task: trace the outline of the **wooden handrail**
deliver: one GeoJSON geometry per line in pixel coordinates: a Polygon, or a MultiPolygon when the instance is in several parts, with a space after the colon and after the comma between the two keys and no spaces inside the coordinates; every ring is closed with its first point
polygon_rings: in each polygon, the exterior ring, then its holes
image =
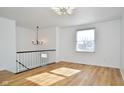
{"type": "Polygon", "coordinates": [[[27,53],[38,52],[51,51],[56,51],[56,49],[47,49],[45,50],[40,50],[28,51],[19,51],[15,53],[27,53]]]}
{"type": "Polygon", "coordinates": [[[20,65],[24,67],[28,70],[31,70],[29,68],[22,63],[17,60],[15,61],[20,64],[20,65]]]}

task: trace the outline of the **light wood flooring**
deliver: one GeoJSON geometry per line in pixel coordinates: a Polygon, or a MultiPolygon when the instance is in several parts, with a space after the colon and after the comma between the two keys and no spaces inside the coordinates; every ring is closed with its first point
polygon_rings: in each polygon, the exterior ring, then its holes
{"type": "MultiPolygon", "coordinates": [[[[53,76],[63,77],[62,78],[64,79],[61,79],[56,82],[48,84],[49,82],[55,78],[53,77],[51,78],[50,76],[46,76],[48,77],[43,80],[46,80],[45,85],[47,81],[47,85],[56,86],[99,86],[120,85],[124,85],[121,74],[119,69],[104,67],[89,65],[80,64],[64,62],[61,62],[57,63],[49,65],[42,67],[41,67],[31,70],[18,74],[12,74],[8,76],[5,74],[2,75],[0,71],[0,75],[1,77],[0,80],[0,85],[5,85],[23,86],[38,86],[40,85],[42,81],[40,81],[40,77],[38,77],[38,80],[35,79],[36,82],[35,82],[28,80],[27,79],[27,78],[41,74],[47,73],[53,76]],[[61,74],[53,73],[52,74],[52,70],[57,70],[55,69],[64,68],[62,67],[67,68],[73,69],[75,70],[79,70],[79,72],[74,74],[70,76],[65,76],[61,74]],[[2,76],[6,79],[1,79],[2,77],[2,76]],[[46,81],[47,78],[49,81],[48,83],[47,79],[46,81]],[[38,82],[40,83],[35,83],[38,82]]],[[[41,79],[43,79],[42,76],[41,79]]],[[[43,83],[42,84],[43,86],[43,83]]]]}
{"type": "Polygon", "coordinates": [[[4,81],[8,79],[10,78],[8,77],[14,76],[14,73],[12,73],[6,70],[2,70],[1,72],[0,70],[0,82],[1,84],[3,80],[4,81]]]}

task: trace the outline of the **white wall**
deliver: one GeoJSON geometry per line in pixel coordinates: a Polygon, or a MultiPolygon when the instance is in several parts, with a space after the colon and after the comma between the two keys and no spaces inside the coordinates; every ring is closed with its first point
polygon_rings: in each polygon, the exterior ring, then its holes
{"type": "Polygon", "coordinates": [[[60,59],[60,28],[58,27],[56,27],[56,62],[62,61],[60,59]]]}
{"type": "Polygon", "coordinates": [[[0,68],[8,70],[14,72],[16,72],[16,34],[15,25],[15,21],[2,18],[0,18],[0,68]]]}
{"type": "Polygon", "coordinates": [[[124,13],[123,13],[121,21],[121,60],[120,67],[122,74],[124,80],[124,13]]]}
{"type": "Polygon", "coordinates": [[[58,55],[59,55],[57,59],[65,61],[68,61],[78,63],[88,64],[104,66],[113,67],[119,68],[120,64],[120,20],[111,20],[113,21],[108,21],[99,23],[86,25],[70,27],[62,28],[60,28],[59,35],[59,48],[56,49],[59,49],[58,55]],[[90,27],[96,27],[96,52],[94,53],[81,53],[75,52],[75,38],[76,30],[81,29],[88,28],[90,27]]]}
{"type": "Polygon", "coordinates": [[[17,42],[16,40],[17,51],[24,51],[25,50],[26,51],[31,50],[35,50],[36,49],[35,46],[32,45],[32,40],[36,39],[35,38],[35,31],[34,31],[30,29],[25,28],[17,26],[16,28],[17,34],[16,33],[17,42]]]}
{"type": "Polygon", "coordinates": [[[55,49],[56,47],[56,28],[44,28],[46,29],[41,29],[39,32],[39,40],[42,40],[46,43],[42,46],[40,46],[40,48],[45,49],[55,49]]]}
{"type": "Polygon", "coordinates": [[[35,40],[36,38],[36,31],[34,30],[29,29],[17,26],[16,31],[17,29],[17,36],[16,34],[17,39],[17,43],[16,41],[17,47],[17,51],[21,51],[26,50],[24,51],[31,50],[46,49],[55,49],[56,47],[56,28],[52,28],[40,29],[39,32],[39,40],[41,40],[45,41],[44,45],[39,45],[37,46],[32,44],[32,40],[35,40]]]}

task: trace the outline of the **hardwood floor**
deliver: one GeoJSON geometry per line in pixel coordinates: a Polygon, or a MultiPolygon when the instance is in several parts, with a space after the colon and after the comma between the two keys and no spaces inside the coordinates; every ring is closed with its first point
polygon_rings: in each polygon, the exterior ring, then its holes
{"type": "Polygon", "coordinates": [[[12,76],[14,76],[14,74],[6,70],[2,70],[1,72],[0,70],[0,83],[5,80],[12,76]]]}
{"type": "MultiPolygon", "coordinates": [[[[8,80],[8,78],[1,83],[1,85],[8,85],[25,86],[39,86],[40,80],[40,78],[38,78],[37,82],[39,81],[39,83],[34,82],[30,81],[25,78],[27,78],[44,73],[49,73],[48,75],[50,74],[58,76],[65,78],[61,80],[50,84],[51,86],[80,86],[84,85],[89,86],[98,86],[105,85],[103,86],[114,85],[124,85],[123,82],[121,74],[119,69],[104,67],[95,66],[91,65],[77,64],[73,63],[61,62],[59,63],[53,64],[46,66],[38,68],[28,71],[18,74],[12,75],[8,80]],[[64,67],[73,69],[81,71],[77,73],[72,75],[73,76],[65,76],[61,74],[52,73],[52,70],[58,69],[64,67]]],[[[43,79],[48,83],[50,83],[46,81],[48,80],[47,79],[50,81],[50,76],[45,76],[47,77],[43,79]]],[[[54,79],[52,76],[52,80],[54,79]]],[[[0,75],[1,77],[1,72],[0,75]]]]}

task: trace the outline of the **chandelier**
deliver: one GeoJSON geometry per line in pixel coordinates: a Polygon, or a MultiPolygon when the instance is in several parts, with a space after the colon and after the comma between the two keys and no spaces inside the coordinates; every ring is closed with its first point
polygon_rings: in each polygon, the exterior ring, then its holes
{"type": "Polygon", "coordinates": [[[73,11],[73,9],[76,9],[73,7],[52,7],[52,10],[58,15],[71,15],[73,11]]]}
{"type": "Polygon", "coordinates": [[[37,33],[36,34],[36,40],[32,40],[32,44],[35,45],[43,45],[44,41],[40,41],[38,40],[38,36],[39,26],[36,26],[37,31],[36,29],[37,33]]]}

